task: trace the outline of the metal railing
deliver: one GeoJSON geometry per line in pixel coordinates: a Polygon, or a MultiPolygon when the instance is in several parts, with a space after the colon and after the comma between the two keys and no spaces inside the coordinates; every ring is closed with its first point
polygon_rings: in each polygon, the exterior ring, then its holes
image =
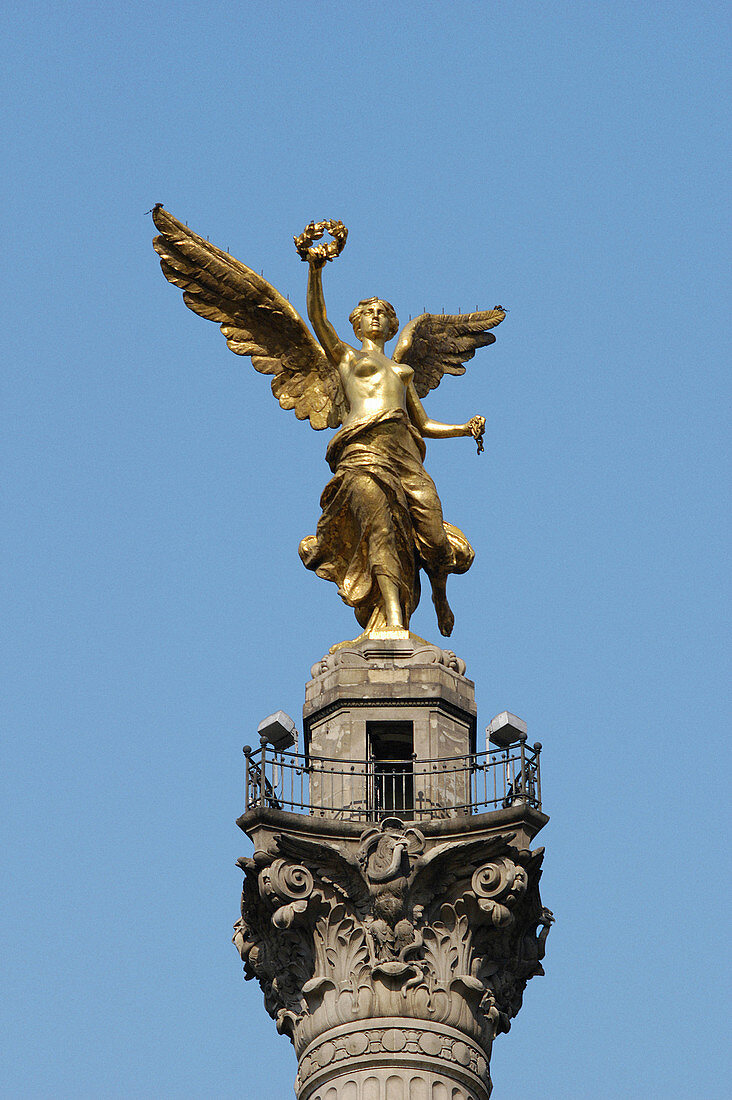
{"type": "Polygon", "coordinates": [[[464,756],[431,760],[378,760],[352,761],[304,756],[289,752],[277,752],[267,743],[255,751],[246,745],[246,808],[267,807],[314,816],[356,821],[378,821],[390,815],[407,820],[422,820],[488,812],[521,803],[541,810],[540,742],[528,747],[524,738],[509,747],[464,756]]]}

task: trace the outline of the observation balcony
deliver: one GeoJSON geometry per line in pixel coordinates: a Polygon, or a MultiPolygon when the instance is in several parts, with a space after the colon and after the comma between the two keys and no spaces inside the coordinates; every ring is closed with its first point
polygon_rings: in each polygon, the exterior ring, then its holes
{"type": "Polygon", "coordinates": [[[540,742],[528,747],[525,735],[509,747],[438,759],[397,758],[333,759],[277,750],[265,743],[257,751],[245,746],[246,770],[245,811],[273,810],[337,822],[370,823],[394,816],[416,823],[492,813],[511,808],[529,808],[541,814],[540,742]]]}

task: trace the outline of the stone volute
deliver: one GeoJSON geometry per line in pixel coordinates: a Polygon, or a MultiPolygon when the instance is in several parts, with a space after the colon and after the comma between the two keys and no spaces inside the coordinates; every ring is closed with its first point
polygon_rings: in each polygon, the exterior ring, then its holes
{"type": "Polygon", "coordinates": [[[425,644],[371,640],[366,645],[337,651],[315,666],[305,694],[305,754],[248,754],[247,809],[238,822],[254,843],[253,856],[239,860],[244,874],[242,913],[233,938],[244,962],[245,976],[260,981],[266,1009],[294,1045],[299,1061],[295,1090],[299,1100],[487,1100],[492,1090],[489,1067],[493,1040],[519,1011],[527,980],[542,972],[543,947],[553,917],[538,895],[543,849],[531,850],[531,840],[548,819],[539,806],[538,748],[528,752],[523,743],[491,754],[477,753],[474,692],[463,663],[450,653],[425,644]]]}

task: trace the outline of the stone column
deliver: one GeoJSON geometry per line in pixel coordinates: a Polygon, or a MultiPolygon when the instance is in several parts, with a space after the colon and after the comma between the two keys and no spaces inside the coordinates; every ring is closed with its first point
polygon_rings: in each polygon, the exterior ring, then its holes
{"type": "Polygon", "coordinates": [[[519,1011],[527,980],[542,972],[543,945],[553,918],[538,895],[543,849],[531,851],[530,843],[549,818],[526,799],[495,798],[490,812],[480,812],[469,794],[472,774],[493,767],[476,757],[474,687],[455,655],[414,639],[401,643],[368,640],[351,650],[339,651],[315,665],[304,708],[307,759],[297,766],[309,782],[309,801],[298,805],[307,812],[289,812],[275,790],[250,806],[238,822],[254,843],[253,857],[239,860],[245,875],[241,911],[234,938],[248,978],[260,981],[267,1011],[293,1043],[300,1063],[295,1088],[299,1100],[488,1100],[491,1090],[489,1066],[493,1040],[519,1011]],[[413,755],[413,803],[399,816],[385,816],[384,801],[370,801],[364,780],[369,741],[394,728],[408,731],[413,755]],[[323,757],[343,767],[323,768],[323,757]]]}

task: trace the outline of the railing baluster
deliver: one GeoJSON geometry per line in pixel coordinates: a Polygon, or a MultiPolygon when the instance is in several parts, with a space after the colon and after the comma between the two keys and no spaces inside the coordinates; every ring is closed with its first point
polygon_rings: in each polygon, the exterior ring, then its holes
{"type": "Polygon", "coordinates": [[[244,745],[243,750],[245,757],[245,810],[250,808],[250,763],[251,747],[247,745],[244,745]]]}

